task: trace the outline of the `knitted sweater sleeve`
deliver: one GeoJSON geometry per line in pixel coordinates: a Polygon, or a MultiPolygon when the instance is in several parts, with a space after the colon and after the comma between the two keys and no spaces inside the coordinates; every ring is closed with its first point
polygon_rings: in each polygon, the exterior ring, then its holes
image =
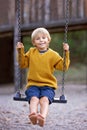
{"type": "Polygon", "coordinates": [[[30,51],[29,51],[26,53],[24,53],[24,48],[21,48],[17,50],[18,52],[18,62],[20,66],[20,68],[28,68],[29,66],[29,57],[30,51]]]}
{"type": "Polygon", "coordinates": [[[66,70],[64,71],[68,70],[70,64],[69,51],[66,51],[65,54],[66,59],[65,62],[65,68],[64,68],[63,68],[64,58],[62,58],[59,54],[56,61],[55,68],[56,69],[63,71],[63,69],[64,69],[66,70]]]}

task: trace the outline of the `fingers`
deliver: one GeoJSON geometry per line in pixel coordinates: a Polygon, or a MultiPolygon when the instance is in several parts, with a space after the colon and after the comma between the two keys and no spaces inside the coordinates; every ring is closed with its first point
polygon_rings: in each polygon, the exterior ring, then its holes
{"type": "Polygon", "coordinates": [[[63,43],[63,48],[65,51],[69,51],[69,47],[68,43],[63,43]]]}
{"type": "Polygon", "coordinates": [[[18,42],[16,46],[18,48],[23,48],[24,47],[23,44],[24,43],[18,42]]]}

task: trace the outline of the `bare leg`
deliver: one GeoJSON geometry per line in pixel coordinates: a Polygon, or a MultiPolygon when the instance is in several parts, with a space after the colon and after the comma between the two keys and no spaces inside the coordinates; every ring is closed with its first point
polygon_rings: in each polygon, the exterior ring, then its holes
{"type": "Polygon", "coordinates": [[[38,118],[39,124],[42,128],[44,126],[45,120],[48,113],[49,101],[47,97],[42,97],[40,100],[40,114],[38,114],[38,118]]]}
{"type": "Polygon", "coordinates": [[[42,97],[40,100],[40,112],[43,117],[46,118],[46,117],[48,113],[49,101],[47,97],[42,97]]]}
{"type": "Polygon", "coordinates": [[[32,97],[30,101],[30,106],[29,104],[30,112],[29,117],[32,123],[33,124],[35,124],[33,125],[37,124],[37,115],[38,107],[39,99],[36,97],[32,97]]]}
{"type": "Polygon", "coordinates": [[[32,97],[30,101],[29,110],[30,108],[30,113],[34,113],[33,112],[37,113],[38,109],[39,99],[36,97],[32,97]]]}

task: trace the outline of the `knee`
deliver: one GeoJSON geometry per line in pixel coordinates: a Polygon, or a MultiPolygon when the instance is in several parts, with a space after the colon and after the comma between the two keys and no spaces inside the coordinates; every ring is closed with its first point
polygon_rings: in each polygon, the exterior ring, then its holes
{"type": "Polygon", "coordinates": [[[49,101],[47,97],[41,97],[40,102],[40,104],[46,104],[44,103],[49,104],[49,101]]]}
{"type": "Polygon", "coordinates": [[[31,102],[38,102],[40,100],[36,97],[32,97],[30,101],[31,102]]]}

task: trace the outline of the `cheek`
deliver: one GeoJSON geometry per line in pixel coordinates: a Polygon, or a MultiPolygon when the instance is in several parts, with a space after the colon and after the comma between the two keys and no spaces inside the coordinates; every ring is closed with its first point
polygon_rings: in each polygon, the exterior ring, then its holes
{"type": "Polygon", "coordinates": [[[50,41],[48,39],[47,43],[49,46],[50,41]]]}
{"type": "Polygon", "coordinates": [[[36,45],[34,44],[36,43],[32,42],[33,45],[36,45]]]}
{"type": "Polygon", "coordinates": [[[35,47],[36,44],[36,41],[34,40],[33,39],[32,43],[35,47]]]}

